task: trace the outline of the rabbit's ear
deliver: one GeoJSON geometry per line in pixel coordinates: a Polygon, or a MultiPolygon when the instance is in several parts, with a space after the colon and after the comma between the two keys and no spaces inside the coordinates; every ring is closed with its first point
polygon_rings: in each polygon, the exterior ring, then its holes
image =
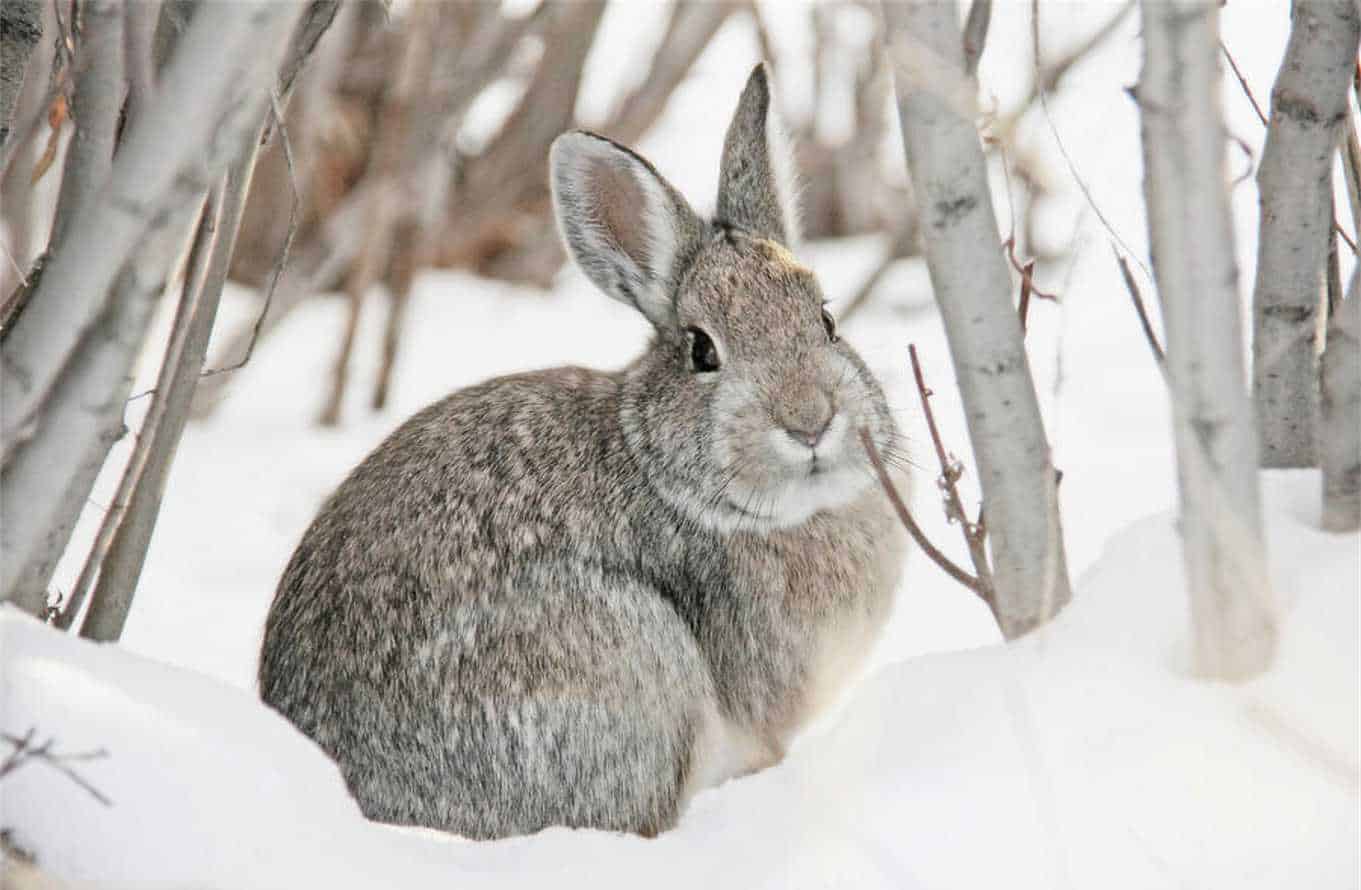
{"type": "Polygon", "coordinates": [[[561,236],[575,262],[596,285],[613,297],[636,307],[657,327],[675,324],[674,294],[680,273],[700,243],[703,225],[682,197],[641,157],[607,139],[580,130],[561,135],[554,141],[550,154],[551,179],[555,213],[561,236]]]}
{"type": "Polygon", "coordinates": [[[782,127],[769,84],[765,63],[758,65],[752,73],[742,94],[724,143],[717,206],[717,220],[737,226],[794,247],[799,239],[794,162],[792,147],[782,127]]]}

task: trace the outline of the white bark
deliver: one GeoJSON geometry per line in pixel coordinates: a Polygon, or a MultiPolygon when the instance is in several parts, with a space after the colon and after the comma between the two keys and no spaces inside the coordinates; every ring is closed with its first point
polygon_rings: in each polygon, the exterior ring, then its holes
{"type": "Polygon", "coordinates": [[[1347,295],[1328,323],[1326,347],[1322,357],[1321,387],[1322,391],[1319,448],[1323,478],[1322,525],[1327,530],[1337,532],[1354,532],[1361,528],[1361,265],[1357,265],[1347,295]]]}
{"type": "Polygon", "coordinates": [[[50,242],[52,249],[59,250],[66,234],[74,222],[89,209],[108,177],[112,164],[118,120],[124,96],[124,15],[118,0],[89,0],[80,8],[81,24],[77,68],[71,106],[76,128],[67,149],[50,242]]]}
{"type": "Polygon", "coordinates": [[[1259,248],[1254,296],[1253,379],[1261,464],[1266,467],[1305,467],[1317,464],[1315,436],[1318,410],[1317,340],[1320,285],[1333,218],[1331,206],[1333,157],[1347,120],[1348,94],[1361,34],[1361,17],[1354,0],[1294,0],[1290,40],[1273,89],[1270,123],[1258,175],[1260,212],[1259,248]]]}
{"type": "Polygon", "coordinates": [[[161,231],[206,191],[254,132],[256,98],[273,87],[293,26],[304,7],[290,3],[204,3],[180,41],[144,117],[131,123],[110,172],[110,179],[94,206],[75,220],[62,249],[53,255],[31,300],[0,349],[4,373],[0,380],[0,450],[10,452],[18,441],[34,434],[40,409],[81,339],[92,331],[109,302],[110,285],[137,244],[161,231]]]}
{"type": "Polygon", "coordinates": [[[1215,0],[1143,0],[1144,66],[1139,88],[1150,242],[1166,332],[1166,363],[1171,391],[1178,462],[1184,559],[1192,613],[1195,669],[1203,676],[1239,680],[1265,669],[1274,653],[1276,629],[1263,552],[1252,405],[1246,390],[1235,260],[1225,170],[1225,129],[1221,114],[1217,5],[1215,0]]]}
{"type": "Polygon", "coordinates": [[[957,6],[952,2],[885,3],[900,120],[913,190],[918,197],[929,272],[944,321],[980,478],[996,585],[998,621],[1008,639],[1037,627],[1065,605],[1071,597],[1057,504],[1056,481],[1017,315],[1012,305],[1012,281],[1002,250],[975,119],[976,82],[966,75],[957,6]]]}

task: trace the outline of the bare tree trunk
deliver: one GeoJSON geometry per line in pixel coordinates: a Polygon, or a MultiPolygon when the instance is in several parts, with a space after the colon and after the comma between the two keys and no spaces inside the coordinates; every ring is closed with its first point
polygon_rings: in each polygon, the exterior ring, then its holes
{"type": "Polygon", "coordinates": [[[301,7],[286,3],[251,4],[207,3],[198,11],[167,66],[155,100],[144,117],[130,124],[100,199],[74,222],[61,250],[52,256],[28,307],[0,347],[0,401],[6,408],[0,419],[0,450],[7,452],[36,430],[42,407],[81,339],[94,329],[109,304],[109,287],[135,246],[184,214],[175,211],[196,203],[254,132],[252,98],[270,89],[301,7]]]}
{"type": "Polygon", "coordinates": [[[1225,131],[1221,110],[1217,4],[1212,0],[1143,0],[1144,66],[1137,97],[1141,110],[1146,199],[1154,270],[1162,306],[1167,341],[1166,354],[1178,460],[1183,548],[1193,625],[1195,670],[1203,676],[1237,681],[1266,669],[1275,651],[1276,627],[1263,551],[1252,404],[1246,391],[1235,261],[1225,168],[1225,131]]]}
{"type": "Polygon", "coordinates": [[[1330,319],[1327,330],[1327,345],[1321,360],[1321,421],[1319,443],[1323,479],[1322,524],[1324,529],[1336,532],[1354,532],[1361,528],[1361,263],[1354,271],[1347,295],[1330,319]]]}
{"type": "Polygon", "coordinates": [[[1320,288],[1332,224],[1332,161],[1347,119],[1348,89],[1356,63],[1361,17],[1354,0],[1294,0],[1290,40],[1272,94],[1270,123],[1258,175],[1261,213],[1256,281],[1254,293],[1253,382],[1261,463],[1266,467],[1307,467],[1318,463],[1315,434],[1318,412],[1317,337],[1320,288]]]}
{"type": "Polygon", "coordinates": [[[944,322],[979,470],[997,589],[997,618],[1005,636],[1012,639],[1042,624],[1068,602],[1071,596],[1057,503],[1056,478],[1023,343],[1022,331],[1011,301],[1012,286],[997,227],[975,117],[976,82],[967,76],[957,8],[953,2],[887,3],[884,8],[898,96],[898,108],[912,186],[919,203],[929,271],[944,322]]]}

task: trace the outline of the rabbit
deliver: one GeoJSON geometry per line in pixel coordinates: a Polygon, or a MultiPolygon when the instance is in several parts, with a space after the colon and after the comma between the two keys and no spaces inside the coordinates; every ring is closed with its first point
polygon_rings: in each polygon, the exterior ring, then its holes
{"type": "Polygon", "coordinates": [[[716,218],[705,222],[645,159],[599,135],[573,130],[557,137],[549,153],[553,208],[567,252],[595,286],[641,312],[656,330],[644,354],[616,373],[569,367],[510,375],[460,390],[412,417],[364,460],[325,503],[286,566],[267,618],[259,674],[261,697],[334,758],[366,817],[485,839],[533,833],[548,826],[589,827],[651,836],[672,827],[697,791],[780,762],[792,736],[839,692],[889,615],[907,542],[856,435],[864,427],[885,453],[898,447],[898,434],[879,383],[837,331],[813,274],[792,255],[798,236],[786,155],[764,66],[757,66],[744,88],[724,142],[716,218]]]}

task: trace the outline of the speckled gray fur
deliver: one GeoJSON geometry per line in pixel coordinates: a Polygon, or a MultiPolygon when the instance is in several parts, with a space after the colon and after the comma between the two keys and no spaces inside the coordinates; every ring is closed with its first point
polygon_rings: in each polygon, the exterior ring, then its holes
{"type": "Polygon", "coordinates": [[[825,331],[817,281],[770,237],[776,173],[760,162],[764,147],[733,143],[770,104],[763,69],[757,69],[743,96],[725,151],[725,183],[737,153],[745,166],[716,223],[703,223],[645,161],[595,136],[567,133],[554,148],[555,196],[560,225],[575,260],[607,291],[644,309],[657,328],[647,352],[619,373],[563,368],[503,377],[455,393],[411,418],[357,467],[325,504],[287,565],[268,619],[259,674],[261,695],[334,758],[366,815],[377,820],[434,827],[477,838],[525,834],[550,825],[586,826],[652,834],[674,825],[688,797],[705,784],[778,762],[790,737],[836,690],[886,619],[904,545],[901,534],[855,440],[855,427],[867,425],[881,446],[894,447],[896,434],[879,387],[854,351],[825,331]],[[719,371],[695,374],[691,359],[692,326],[710,334],[723,358],[719,371]],[[833,419],[816,450],[779,438],[824,422],[833,419]],[[623,182],[631,201],[593,193],[578,175],[597,183],[623,182]],[[640,225],[643,237],[614,232],[619,220],[640,225]]]}

